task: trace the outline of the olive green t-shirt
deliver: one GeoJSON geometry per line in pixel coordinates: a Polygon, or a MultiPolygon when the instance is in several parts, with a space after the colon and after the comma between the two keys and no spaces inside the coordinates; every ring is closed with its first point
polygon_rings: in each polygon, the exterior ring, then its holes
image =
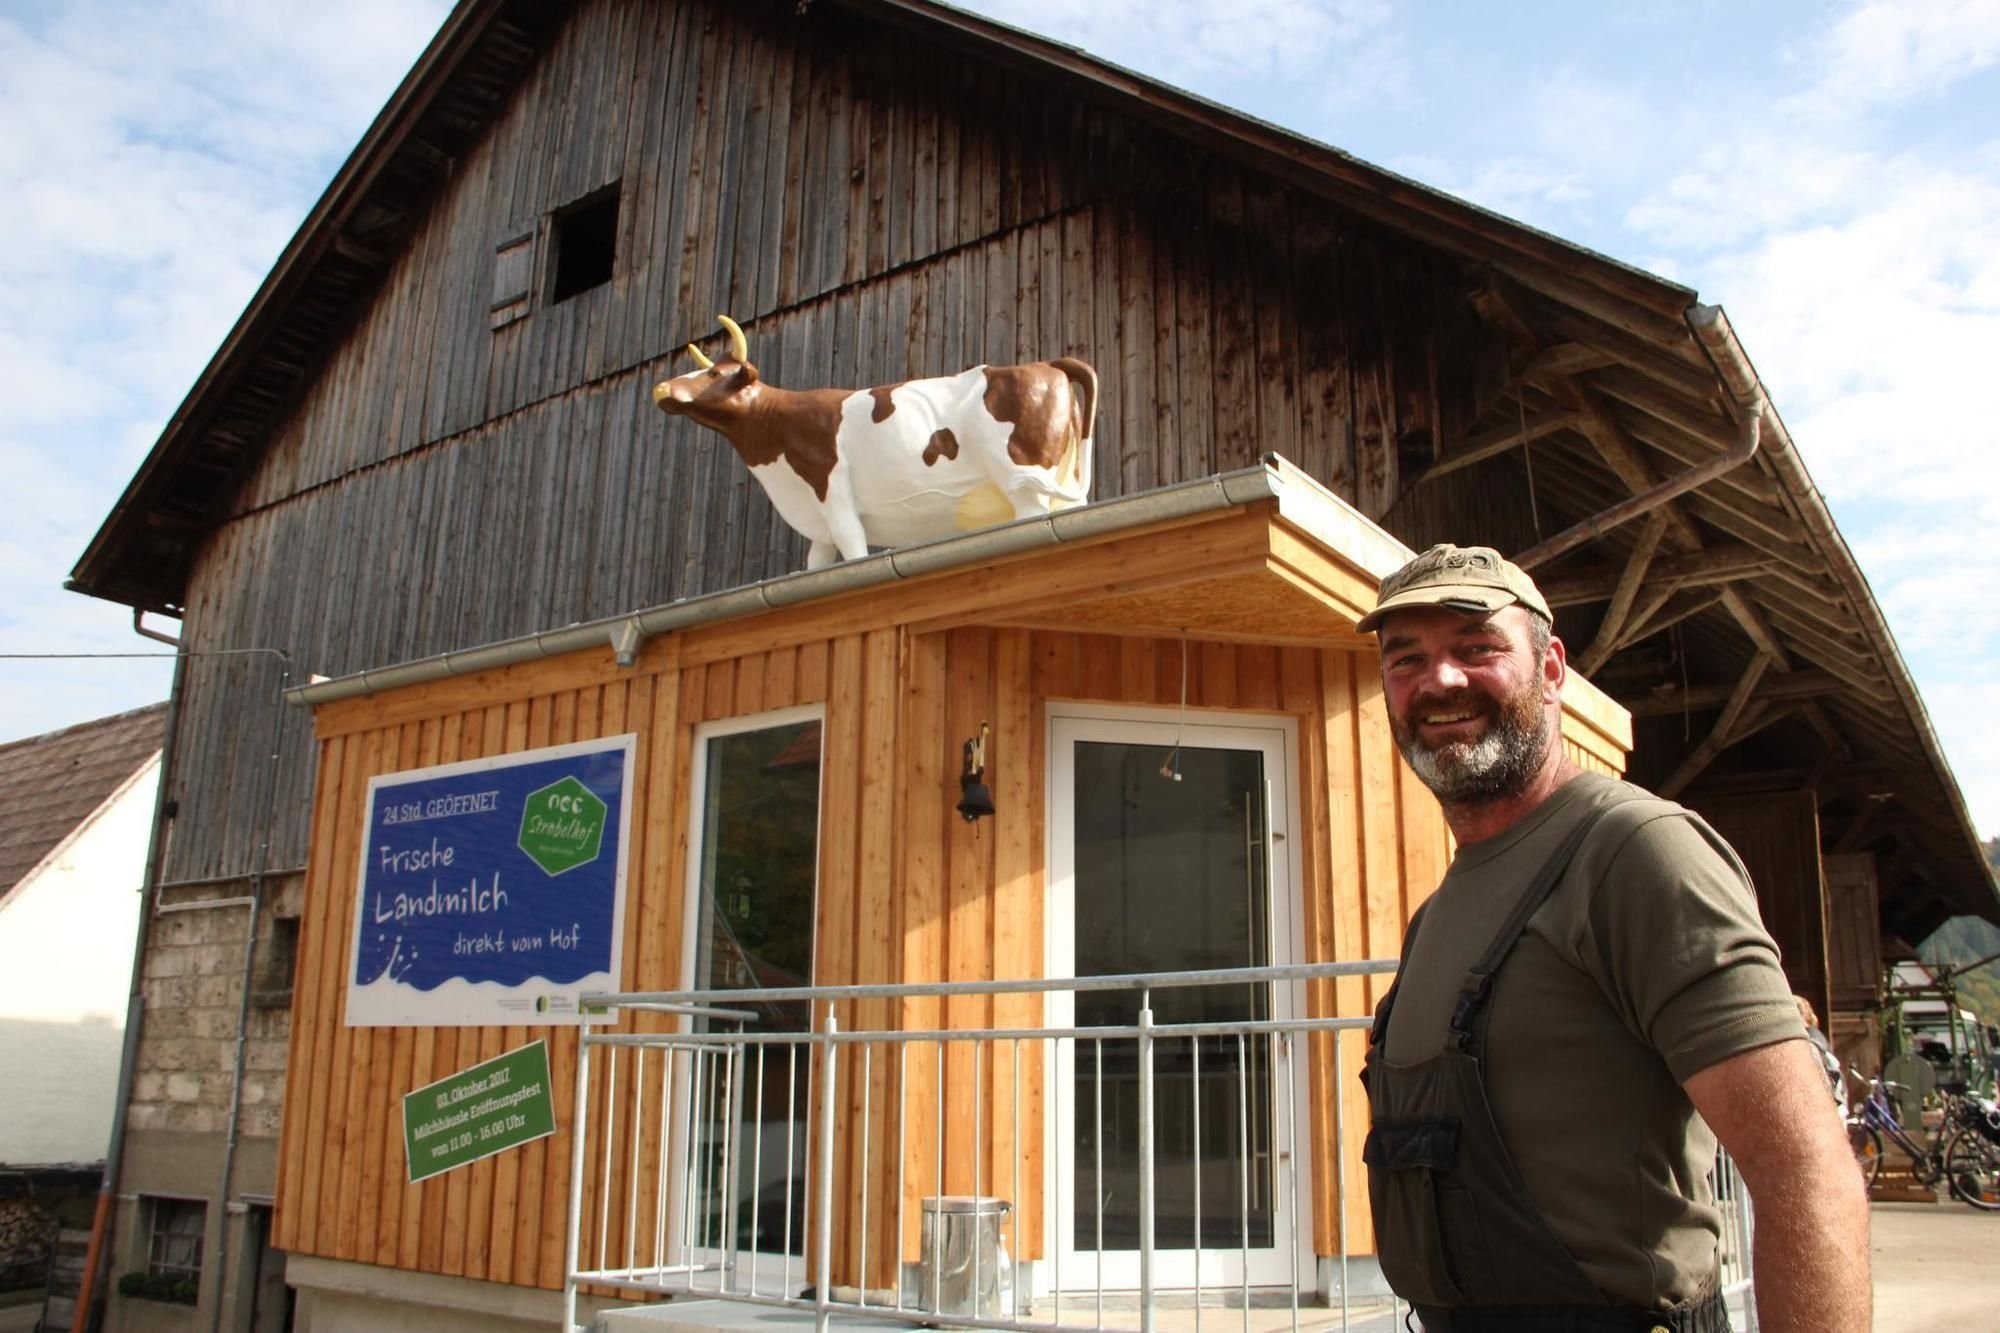
{"type": "Polygon", "coordinates": [[[1578,820],[1626,795],[1593,829],[1495,977],[1489,1004],[1484,1066],[1488,1098],[1527,1191],[1582,1270],[1615,1303],[1662,1309],[1700,1296],[1712,1279],[1719,1223],[1708,1182],[1716,1142],[1682,1090],[1681,1081],[1724,1058],[1780,1040],[1803,1038],[1803,1027],[1742,865],[1724,841],[1692,812],[1610,778],[1586,773],[1569,782],[1521,822],[1493,838],[1461,846],[1442,884],[1413,921],[1383,1054],[1392,1064],[1412,1064],[1439,1053],[1461,984],[1539,869],[1578,820]]]}

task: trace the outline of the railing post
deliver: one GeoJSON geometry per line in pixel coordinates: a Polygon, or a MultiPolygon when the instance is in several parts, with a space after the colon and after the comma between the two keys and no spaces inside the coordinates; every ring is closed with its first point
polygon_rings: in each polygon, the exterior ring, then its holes
{"type": "Polygon", "coordinates": [[[1729,1169],[1736,1197],[1735,1201],[1738,1217],[1738,1246],[1740,1262],[1744,1278],[1743,1296],[1746,1333],[1759,1333],[1760,1323],[1758,1316],[1754,1246],[1754,1202],[1732,1159],[1728,1158],[1729,1169]]]}
{"type": "Polygon", "coordinates": [[[1154,1122],[1153,1014],[1149,993],[1143,997],[1138,1016],[1137,1046],[1139,1085],[1140,1324],[1142,1333],[1150,1333],[1154,1326],[1155,1163],[1154,1122]]]}
{"type": "MultiPolygon", "coordinates": [[[[726,1047],[729,1070],[728,1119],[725,1132],[722,1268],[717,1290],[734,1284],[738,1262],[737,1243],[738,1203],[740,1190],[743,1120],[746,1042],[738,1041],[726,1047]]],[[[743,1031],[739,1021],[738,1034],[743,1031]]]]}
{"type": "Polygon", "coordinates": [[[827,1333],[830,1323],[833,1178],[837,1045],[832,1039],[839,1030],[833,1005],[829,1002],[822,1043],[822,1063],[819,1156],[815,1208],[818,1220],[815,1238],[815,1333],[827,1333]]]}
{"type": "Polygon", "coordinates": [[[576,1326],[577,1267],[579,1258],[584,1159],[584,1139],[588,1112],[589,1022],[587,1014],[578,1029],[577,1075],[571,1131],[572,1147],[565,1260],[564,1333],[574,1333],[576,1326]]]}

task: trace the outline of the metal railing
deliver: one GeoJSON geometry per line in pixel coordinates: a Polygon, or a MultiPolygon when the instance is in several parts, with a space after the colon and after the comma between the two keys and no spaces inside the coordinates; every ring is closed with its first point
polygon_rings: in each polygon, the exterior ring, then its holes
{"type": "MultiPolygon", "coordinates": [[[[1351,1297],[1348,1224],[1350,1139],[1343,1097],[1353,1065],[1341,1034],[1367,1029],[1367,1017],[1306,1017],[1331,1010],[1335,981],[1394,972],[1394,960],[1047,980],[654,992],[592,996],[578,1051],[563,1328],[575,1331],[579,1289],[707,1298],[810,1313],[822,1333],[834,1315],[1006,1330],[1151,1328],[1164,1304],[1190,1304],[1196,1331],[1219,1304],[1237,1306],[1244,1328],[1299,1324],[1300,1293],[1325,1289],[1343,1328],[1402,1328],[1400,1304],[1351,1297]],[[633,1016],[656,1031],[594,1032],[633,1016]]],[[[1731,1167],[1720,1159],[1716,1179],[1726,1290],[1750,1306],[1749,1203],[1731,1167]]]]}
{"type": "Polygon", "coordinates": [[[1732,1308],[1731,1315],[1747,1333],[1758,1333],[1759,1327],[1755,1302],[1752,1246],[1754,1223],[1750,1194],[1729,1155],[1719,1149],[1712,1179],[1715,1205],[1721,1215],[1721,1233],[1718,1244],[1719,1283],[1722,1295],[1732,1308]]]}

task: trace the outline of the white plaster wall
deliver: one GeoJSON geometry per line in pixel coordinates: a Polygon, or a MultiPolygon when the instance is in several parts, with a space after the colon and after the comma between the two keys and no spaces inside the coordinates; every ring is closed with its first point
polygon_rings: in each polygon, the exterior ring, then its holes
{"type": "Polygon", "coordinates": [[[0,1164],[95,1160],[104,1156],[111,1124],[147,843],[158,778],[156,756],[0,904],[0,1071],[0,1164]]]}

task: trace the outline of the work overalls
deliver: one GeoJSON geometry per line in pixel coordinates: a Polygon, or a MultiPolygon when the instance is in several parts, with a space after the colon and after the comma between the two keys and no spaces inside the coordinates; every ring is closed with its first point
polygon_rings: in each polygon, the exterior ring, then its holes
{"type": "Polygon", "coordinates": [[[1364,1148],[1381,1270],[1393,1289],[1414,1306],[1428,1333],[1525,1333],[1542,1330],[1599,1333],[1729,1333],[1725,1304],[1715,1292],[1685,1307],[1665,1311],[1613,1306],[1580,1269],[1525,1190],[1496,1123],[1483,1078],[1483,1054],[1492,979],[1602,812],[1581,821],[1531,884],[1462,985],[1442,1050],[1430,1059],[1404,1066],[1390,1064],[1382,1053],[1397,989],[1392,986],[1375,1017],[1363,1073],[1374,1121],[1364,1148]]]}

